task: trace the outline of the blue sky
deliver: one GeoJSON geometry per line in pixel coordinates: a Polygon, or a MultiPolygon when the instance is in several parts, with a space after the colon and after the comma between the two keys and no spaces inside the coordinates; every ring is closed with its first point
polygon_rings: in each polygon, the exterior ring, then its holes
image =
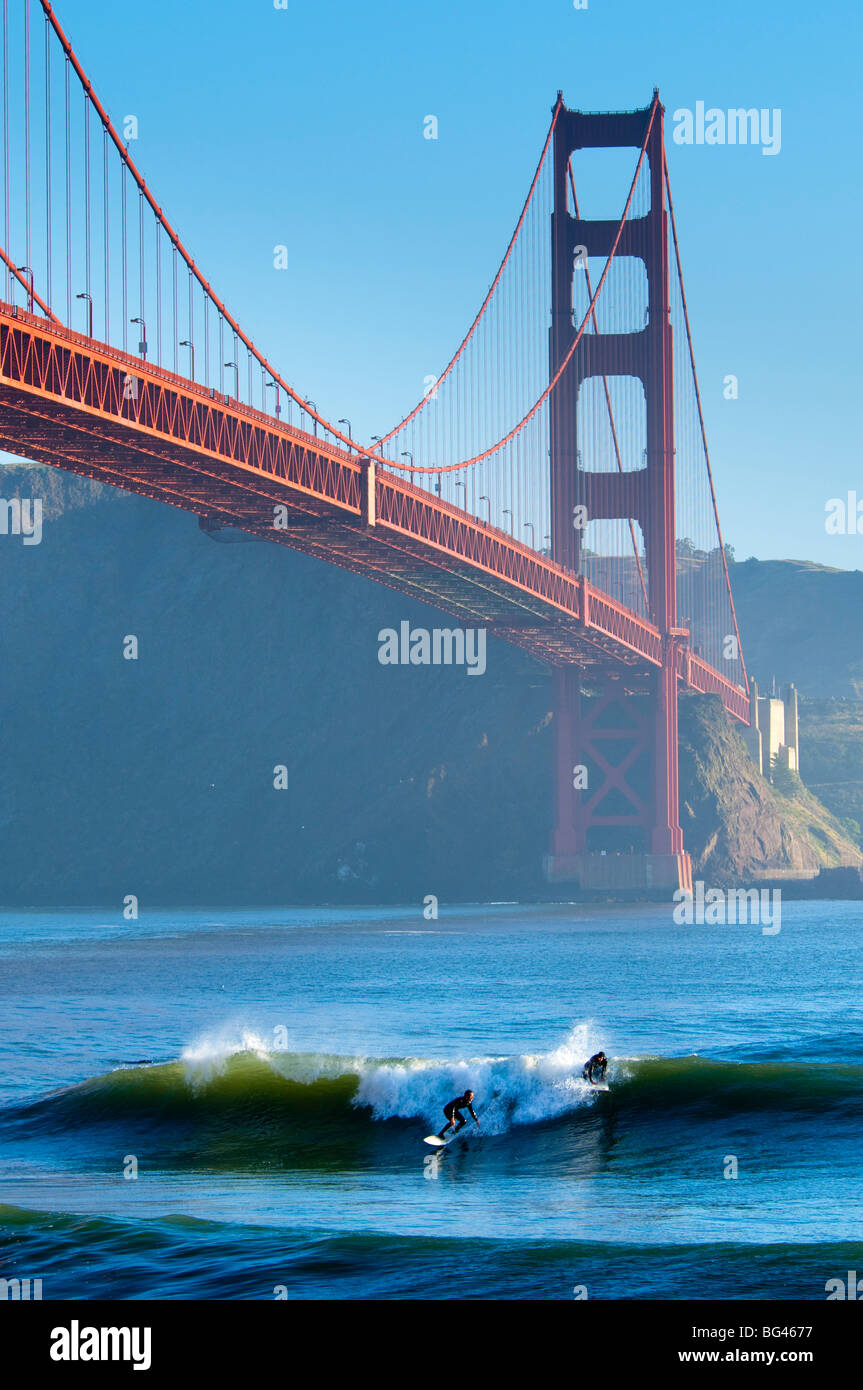
{"type": "Polygon", "coordinates": [[[141,123],[133,157],[204,272],[251,336],[291,381],[333,419],[348,415],[358,436],[384,432],[416,401],[426,374],[441,369],[486,292],[527,190],[559,87],[570,106],[599,110],[644,106],[657,84],[668,113],[669,159],[700,376],[724,531],[739,556],[806,558],[848,568],[863,568],[863,536],[825,533],[825,502],[863,485],[857,421],[860,298],[858,105],[861,22],[850,6],[749,0],[694,6],[691,0],[592,0],[580,11],[568,0],[461,0],[438,4],[383,0],[292,0],[280,11],[268,0],[149,0],[146,7],[117,5],[114,0],[57,0],[56,12],[114,122],[133,112],[141,123]],[[774,158],[755,147],[677,146],[670,140],[673,112],[701,100],[714,107],[782,108],[782,148],[774,158]],[[725,401],[721,383],[728,372],[739,378],[739,400],[725,401]],[[289,246],[289,272],[273,271],[272,248],[289,246]],[[439,140],[423,140],[423,117],[438,116],[439,140]]]}

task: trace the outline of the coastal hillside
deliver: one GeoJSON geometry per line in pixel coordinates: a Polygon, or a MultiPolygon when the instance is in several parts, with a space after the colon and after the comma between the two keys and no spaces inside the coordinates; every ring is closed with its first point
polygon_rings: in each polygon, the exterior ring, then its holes
{"type": "MultiPolygon", "coordinates": [[[[525,653],[489,639],[486,673],[472,678],[463,667],[384,666],[378,662],[378,633],[385,627],[446,625],[441,615],[379,586],[275,545],[214,543],[187,514],[49,470],[13,465],[2,468],[2,495],[46,498],[42,544],[25,547],[20,536],[0,537],[4,605],[3,680],[0,684],[0,902],[7,904],[119,904],[131,893],[144,905],[418,900],[431,893],[454,900],[517,898],[544,892],[540,867],[549,839],[552,724],[549,674],[525,653]],[[137,639],[137,660],[124,658],[131,637],[137,639]]],[[[758,778],[736,733],[710,701],[682,700],[681,793],[686,841],[703,876],[738,882],[769,870],[857,862],[851,834],[803,787],[787,798],[758,778]]],[[[803,670],[776,671],[804,688],[803,670]]]]}
{"type": "Polygon", "coordinates": [[[779,685],[794,682],[802,695],[809,698],[863,700],[863,569],[844,571],[804,561],[762,561],[752,559],[730,565],[730,575],[748,670],[764,693],[774,678],[779,685]]]}
{"type": "Polygon", "coordinates": [[[680,702],[680,768],[681,824],[696,874],[717,883],[730,885],[797,872],[805,875],[819,869],[861,864],[861,854],[848,827],[840,822],[795,774],[787,774],[772,785],[759,775],[738,729],[734,727],[718,697],[684,697],[680,702]]]}
{"type": "MultiPolygon", "coordinates": [[[[863,844],[863,699],[834,699],[802,699],[800,705],[801,774],[806,785],[843,824],[848,832],[858,843],[863,844]]],[[[858,621],[863,628],[863,616],[858,621]]]]}
{"type": "Polygon", "coordinates": [[[803,561],[749,561],[731,565],[731,577],[749,674],[758,682],[761,693],[793,681],[800,694],[800,772],[804,784],[842,824],[844,830],[858,845],[863,844],[863,593],[863,570],[843,571],[803,561]]]}

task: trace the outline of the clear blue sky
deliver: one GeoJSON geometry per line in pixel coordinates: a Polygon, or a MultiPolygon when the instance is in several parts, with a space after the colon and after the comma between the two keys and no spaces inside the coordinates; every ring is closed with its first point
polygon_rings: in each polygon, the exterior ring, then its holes
{"type": "Polygon", "coordinates": [[[646,106],[657,84],[668,113],[669,161],[724,532],[739,556],[807,558],[847,568],[863,568],[863,537],[825,534],[825,501],[863,485],[859,438],[860,305],[859,9],[832,1],[729,0],[717,6],[685,0],[589,0],[588,10],[575,10],[571,0],[454,0],[439,4],[378,0],[290,0],[286,12],[266,0],[149,0],[146,6],[117,5],[115,0],[57,0],[56,11],[114,122],[133,112],[141,124],[133,156],[202,269],[260,347],[331,418],[349,415],[359,436],[383,432],[417,399],[425,374],[440,370],[475,312],[507,242],[535,165],[558,87],[570,106],[600,110],[646,106]],[[676,146],[670,139],[674,109],[708,106],[782,108],[782,149],[774,158],[753,147],[676,146]],[[740,399],[724,401],[721,382],[728,372],[739,377],[740,399]],[[289,272],[273,271],[274,244],[289,247],[289,272]],[[421,137],[427,113],[440,120],[436,143],[421,137]]]}

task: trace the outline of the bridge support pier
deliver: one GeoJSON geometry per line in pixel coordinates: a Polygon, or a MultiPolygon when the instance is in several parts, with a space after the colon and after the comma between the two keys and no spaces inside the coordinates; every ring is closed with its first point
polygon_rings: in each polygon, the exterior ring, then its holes
{"type": "Polygon", "coordinates": [[[677,688],[672,661],[655,675],[652,689],[640,696],[628,694],[621,679],[606,677],[582,689],[583,674],[575,667],[555,671],[555,822],[551,850],[544,862],[547,883],[570,887],[589,896],[669,899],[678,888],[692,889],[691,861],[684,849],[677,802],[677,688]]]}

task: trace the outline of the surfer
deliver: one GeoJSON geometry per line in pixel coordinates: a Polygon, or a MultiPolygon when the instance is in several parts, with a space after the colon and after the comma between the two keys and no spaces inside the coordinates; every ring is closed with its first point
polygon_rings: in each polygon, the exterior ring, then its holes
{"type": "Polygon", "coordinates": [[[474,1091],[467,1089],[464,1094],[448,1102],[443,1108],[447,1123],[437,1137],[443,1139],[450,1128],[454,1127],[454,1133],[458,1132],[467,1122],[461,1111],[466,1108],[479,1128],[480,1124],[472,1104],[474,1096],[474,1091]]]}
{"type": "Polygon", "coordinates": [[[605,1074],[607,1066],[607,1059],[604,1051],[599,1051],[590,1058],[585,1064],[583,1071],[583,1077],[592,1084],[599,1084],[604,1082],[605,1074]],[[598,1082],[594,1079],[594,1071],[599,1072],[599,1077],[598,1082]]]}

